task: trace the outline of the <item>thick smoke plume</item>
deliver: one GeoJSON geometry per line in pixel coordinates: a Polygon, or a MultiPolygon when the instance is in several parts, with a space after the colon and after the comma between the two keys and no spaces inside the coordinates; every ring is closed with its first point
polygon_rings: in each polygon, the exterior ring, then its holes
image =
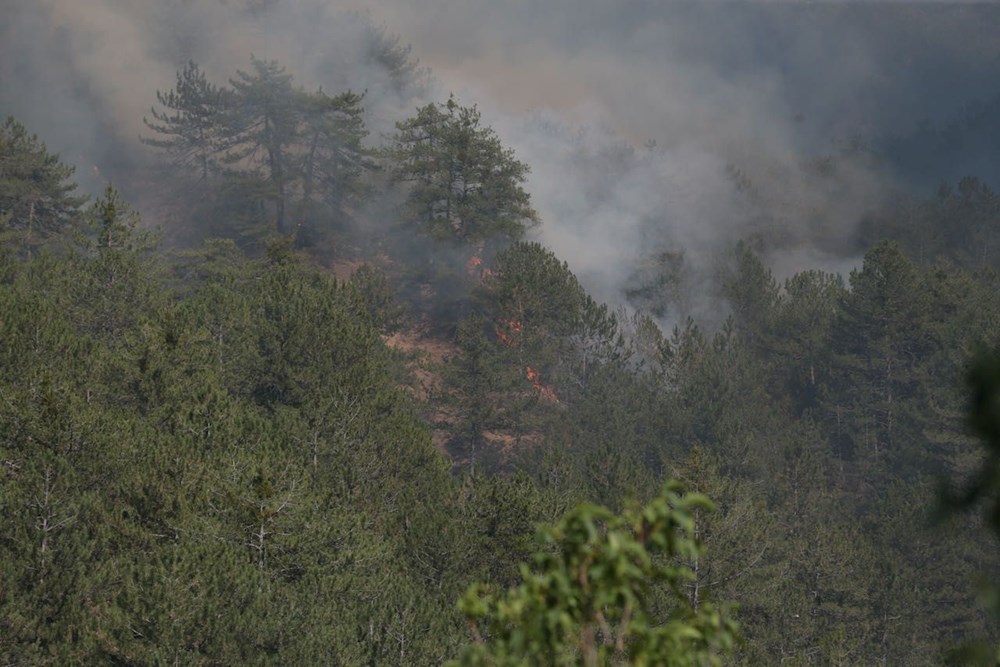
{"type": "MultiPolygon", "coordinates": [[[[675,258],[692,294],[676,296],[675,316],[716,308],[703,298],[712,279],[713,257],[740,238],[757,236],[779,275],[814,266],[842,270],[854,261],[852,240],[860,220],[911,177],[882,148],[894,136],[897,145],[924,123],[946,123],[974,101],[991,98],[1000,56],[1000,10],[988,5],[869,3],[619,3],[608,0],[486,1],[166,0],[9,0],[0,27],[0,113],[16,115],[79,169],[81,183],[92,190],[149,158],[138,140],[156,90],[171,88],[176,70],[192,58],[218,83],[247,67],[250,56],[281,61],[306,88],[367,90],[368,123],[376,141],[419,104],[455,93],[462,104],[477,103],[485,118],[532,168],[529,187],[543,220],[537,237],[567,261],[598,298],[620,303],[643,279],[643,262],[665,254],[675,258]],[[395,34],[433,75],[415,73],[419,85],[400,85],[373,56],[373,40],[391,40],[395,34]]],[[[924,181],[957,176],[955,165],[941,165],[938,172],[918,175],[924,181]]]]}

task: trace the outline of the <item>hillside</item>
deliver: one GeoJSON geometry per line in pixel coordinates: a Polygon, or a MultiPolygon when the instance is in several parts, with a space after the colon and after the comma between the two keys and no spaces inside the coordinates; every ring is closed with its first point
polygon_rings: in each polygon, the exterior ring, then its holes
{"type": "MultiPolygon", "coordinates": [[[[8,119],[0,128],[0,657],[2,664],[525,664],[651,664],[939,665],[969,640],[1000,643],[1000,617],[981,601],[976,582],[1000,579],[997,538],[978,512],[945,512],[941,488],[974,482],[967,506],[995,501],[982,442],[995,437],[987,361],[969,361],[1000,342],[1000,206],[985,176],[970,175],[930,191],[892,179],[877,146],[776,158],[778,149],[721,165],[712,195],[694,202],[675,196],[708,166],[693,158],[690,172],[666,169],[676,153],[579,134],[559,182],[531,181],[533,166],[477,105],[446,94],[386,120],[388,94],[428,96],[426,73],[386,31],[353,14],[382,97],[304,84],[282,62],[254,57],[226,79],[188,60],[153,98],[134,149],[144,155],[99,194],[85,196],[73,168],[28,129],[32,118],[8,119]],[[574,235],[544,232],[555,210],[579,212],[574,235]],[[677,210],[719,225],[701,235],[677,210]],[[970,416],[969,370],[981,394],[970,416]]],[[[550,167],[563,127],[534,156],[550,167]]]]}

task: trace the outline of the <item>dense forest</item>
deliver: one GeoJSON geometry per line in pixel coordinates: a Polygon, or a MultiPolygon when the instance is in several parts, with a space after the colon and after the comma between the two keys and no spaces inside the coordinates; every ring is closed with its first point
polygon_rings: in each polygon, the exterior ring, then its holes
{"type": "MultiPolygon", "coordinates": [[[[187,58],[147,101],[137,145],[149,157],[95,193],[77,187],[75,170],[32,131],[32,118],[8,117],[0,128],[0,657],[3,664],[455,664],[882,665],[995,664],[1000,633],[996,604],[1000,515],[967,510],[996,502],[1000,465],[1000,363],[986,351],[1000,342],[1000,196],[976,173],[930,188],[917,177],[865,202],[861,221],[845,234],[841,211],[774,191],[775,173],[733,160],[723,174],[742,221],[725,243],[697,252],[652,234],[628,267],[620,301],[604,303],[537,234],[547,223],[529,191],[531,168],[474,103],[454,94],[424,101],[372,132],[388,107],[362,90],[306,87],[283,62],[253,56],[220,79],[187,58]],[[844,273],[819,266],[780,272],[770,263],[797,244],[795,216],[812,216],[822,254],[856,259],[844,273]]],[[[808,156],[795,166],[797,178],[837,199],[850,198],[859,160],[872,170],[961,152],[963,137],[980,132],[996,101],[963,113],[948,132],[920,131],[808,156]]],[[[429,74],[397,37],[355,16],[372,70],[399,95],[430,96],[429,74]]],[[[604,173],[655,172],[658,148],[621,145],[577,154],[596,208],[604,173]]]]}

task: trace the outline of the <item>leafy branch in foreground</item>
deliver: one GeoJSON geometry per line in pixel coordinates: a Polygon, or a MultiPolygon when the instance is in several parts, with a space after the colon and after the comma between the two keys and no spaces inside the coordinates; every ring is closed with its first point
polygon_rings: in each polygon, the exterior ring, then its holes
{"type": "Polygon", "coordinates": [[[534,555],[531,566],[521,565],[521,584],[498,595],[485,586],[473,585],[459,603],[475,639],[455,665],[519,665],[523,664],[580,665],[616,664],[686,666],[718,665],[733,649],[738,629],[727,606],[700,605],[693,609],[681,587],[694,576],[687,564],[703,551],[694,538],[696,509],[712,510],[712,504],[705,496],[684,493],[679,484],[670,481],[647,507],[617,516],[601,507],[585,503],[569,513],[557,525],[541,530],[542,548],[534,555]],[[664,616],[653,611],[665,590],[671,611],[664,616]]]}
{"type": "MultiPolygon", "coordinates": [[[[966,510],[976,507],[983,507],[986,521],[996,537],[1000,539],[1000,352],[981,350],[971,362],[967,375],[967,383],[969,390],[969,427],[974,434],[979,437],[985,449],[979,469],[962,491],[947,498],[946,506],[953,510],[966,510]]],[[[1000,646],[983,641],[967,643],[952,656],[956,662],[973,665],[1000,665],[1000,646]]],[[[1000,618],[1000,588],[989,584],[983,592],[984,601],[1000,618]]]]}

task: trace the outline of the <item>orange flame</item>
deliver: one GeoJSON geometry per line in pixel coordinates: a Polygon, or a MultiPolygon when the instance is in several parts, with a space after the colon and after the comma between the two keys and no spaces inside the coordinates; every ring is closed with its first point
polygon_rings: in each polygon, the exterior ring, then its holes
{"type": "Polygon", "coordinates": [[[524,327],[520,321],[512,319],[500,319],[497,324],[495,330],[498,340],[507,347],[512,347],[519,343],[520,336],[524,327]]]}
{"type": "Polygon", "coordinates": [[[478,254],[474,255],[466,262],[465,267],[468,275],[472,276],[476,275],[477,272],[482,264],[482,258],[478,254]]]}
{"type": "Polygon", "coordinates": [[[541,375],[539,371],[529,365],[526,369],[526,375],[528,380],[543,399],[555,403],[559,403],[559,399],[552,388],[541,383],[541,375]]]}

